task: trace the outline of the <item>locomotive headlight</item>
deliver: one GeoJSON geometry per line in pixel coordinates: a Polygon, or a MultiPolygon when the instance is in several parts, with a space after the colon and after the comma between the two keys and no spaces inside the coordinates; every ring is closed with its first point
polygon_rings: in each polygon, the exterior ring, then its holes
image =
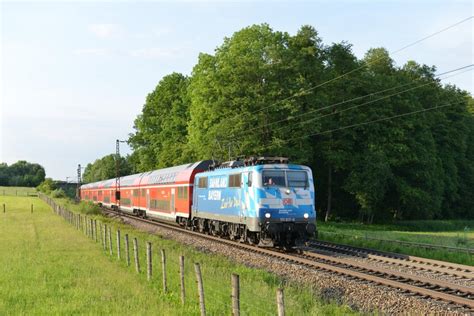
{"type": "Polygon", "coordinates": [[[310,218],[309,217],[309,214],[308,213],[304,213],[303,217],[306,219],[310,218]]]}
{"type": "Polygon", "coordinates": [[[265,216],[267,219],[271,217],[271,214],[269,213],[265,213],[265,216]]]}

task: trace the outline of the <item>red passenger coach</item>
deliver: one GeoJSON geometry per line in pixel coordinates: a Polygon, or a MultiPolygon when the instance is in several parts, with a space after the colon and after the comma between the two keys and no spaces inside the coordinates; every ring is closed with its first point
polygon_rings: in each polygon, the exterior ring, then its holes
{"type": "Polygon", "coordinates": [[[194,163],[188,164],[131,175],[120,178],[120,201],[115,201],[116,179],[111,179],[93,183],[86,184],[81,186],[81,199],[130,213],[138,215],[165,219],[183,223],[190,218],[194,178],[197,173],[207,171],[212,163],[211,159],[194,163]]]}

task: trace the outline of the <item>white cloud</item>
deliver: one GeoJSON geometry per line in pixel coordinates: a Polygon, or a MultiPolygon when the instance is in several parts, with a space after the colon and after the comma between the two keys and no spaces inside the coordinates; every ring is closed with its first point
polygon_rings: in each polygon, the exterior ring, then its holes
{"type": "Polygon", "coordinates": [[[113,37],[113,36],[118,34],[119,28],[119,26],[115,24],[90,24],[88,27],[89,31],[93,33],[95,35],[100,38],[108,38],[113,37]]]}
{"type": "Polygon", "coordinates": [[[74,54],[79,55],[84,55],[101,56],[105,56],[109,53],[107,49],[103,48],[86,48],[84,49],[76,49],[74,52],[74,54]]]}
{"type": "Polygon", "coordinates": [[[178,49],[168,49],[153,47],[151,48],[147,48],[132,50],[129,52],[131,56],[135,57],[150,58],[150,59],[157,58],[168,58],[173,57],[181,53],[178,49]]]}

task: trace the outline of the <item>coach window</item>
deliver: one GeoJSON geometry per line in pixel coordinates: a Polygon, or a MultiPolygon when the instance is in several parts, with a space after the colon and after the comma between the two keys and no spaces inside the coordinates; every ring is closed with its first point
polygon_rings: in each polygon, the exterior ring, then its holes
{"type": "Polygon", "coordinates": [[[138,197],[139,195],[139,191],[140,190],[137,189],[133,190],[133,195],[134,197],[138,197]]]}
{"type": "Polygon", "coordinates": [[[178,187],[178,199],[186,199],[188,198],[187,187],[178,187]]]}
{"type": "Polygon", "coordinates": [[[198,184],[198,188],[207,188],[208,184],[208,178],[206,177],[201,177],[200,179],[199,177],[198,184]]]}
{"type": "Polygon", "coordinates": [[[141,192],[141,196],[144,197],[146,196],[146,189],[142,189],[141,192]]]}
{"type": "Polygon", "coordinates": [[[238,174],[230,175],[229,178],[229,187],[240,187],[241,185],[241,175],[240,173],[238,174]]]}
{"type": "Polygon", "coordinates": [[[251,172],[248,173],[248,178],[247,183],[248,187],[252,187],[252,181],[253,173],[251,172]]]}

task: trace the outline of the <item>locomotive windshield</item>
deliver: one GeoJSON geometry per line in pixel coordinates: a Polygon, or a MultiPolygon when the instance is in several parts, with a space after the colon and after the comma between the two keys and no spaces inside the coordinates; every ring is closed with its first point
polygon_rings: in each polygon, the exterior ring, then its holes
{"type": "Polygon", "coordinates": [[[263,182],[264,186],[278,186],[285,187],[286,185],[285,173],[284,171],[276,170],[267,170],[263,171],[263,182]]]}
{"type": "Polygon", "coordinates": [[[306,171],[294,171],[272,170],[263,170],[262,181],[264,186],[292,187],[297,188],[308,188],[308,179],[306,171]]]}

